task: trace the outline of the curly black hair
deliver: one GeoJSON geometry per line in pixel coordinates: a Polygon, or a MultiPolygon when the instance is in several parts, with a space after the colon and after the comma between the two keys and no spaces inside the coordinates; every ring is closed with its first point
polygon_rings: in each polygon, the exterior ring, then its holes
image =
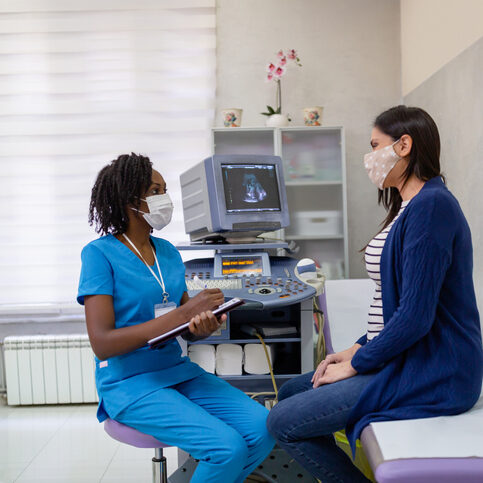
{"type": "Polygon", "coordinates": [[[127,204],[139,209],[141,199],[149,188],[152,182],[152,164],[148,157],[132,153],[121,155],[102,169],[99,173],[92,189],[89,210],[89,216],[88,220],[90,225],[95,224],[95,231],[103,235],[109,233],[116,234],[123,234],[127,229],[129,219],[126,210],[127,204]]]}

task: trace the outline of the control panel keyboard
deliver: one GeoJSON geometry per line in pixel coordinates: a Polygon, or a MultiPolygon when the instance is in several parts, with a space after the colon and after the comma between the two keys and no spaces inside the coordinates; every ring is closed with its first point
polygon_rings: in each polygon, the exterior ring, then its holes
{"type": "Polygon", "coordinates": [[[248,303],[252,302],[262,308],[267,308],[298,303],[315,295],[315,289],[298,278],[294,271],[297,261],[289,257],[270,257],[270,276],[263,276],[255,274],[218,277],[214,279],[213,266],[213,259],[198,259],[185,262],[186,271],[185,278],[190,297],[195,295],[206,286],[206,288],[220,288],[228,298],[237,297],[243,299],[248,303]]]}
{"type": "Polygon", "coordinates": [[[196,282],[192,279],[186,278],[186,284],[189,291],[203,290],[202,284],[206,288],[210,289],[213,288],[218,288],[223,291],[230,290],[237,290],[242,289],[242,283],[240,279],[219,279],[203,278],[199,277],[201,284],[196,282]]]}

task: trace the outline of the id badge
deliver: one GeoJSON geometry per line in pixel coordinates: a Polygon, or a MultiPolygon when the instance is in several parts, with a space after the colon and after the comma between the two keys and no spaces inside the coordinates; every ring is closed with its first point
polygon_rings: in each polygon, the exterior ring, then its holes
{"type": "Polygon", "coordinates": [[[168,313],[178,307],[177,306],[174,302],[167,302],[169,303],[161,304],[156,304],[154,307],[154,312],[155,318],[159,317],[168,313]]]}
{"type": "MultiPolygon", "coordinates": [[[[154,307],[155,318],[164,315],[177,308],[176,303],[171,302],[164,304],[156,304],[154,307]]],[[[177,339],[181,347],[182,352],[182,356],[187,356],[187,342],[182,339],[182,338],[178,336],[177,339]]]]}

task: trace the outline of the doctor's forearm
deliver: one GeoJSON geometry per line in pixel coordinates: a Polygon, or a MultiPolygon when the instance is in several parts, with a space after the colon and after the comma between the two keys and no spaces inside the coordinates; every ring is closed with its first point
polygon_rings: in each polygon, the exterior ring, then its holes
{"type": "Polygon", "coordinates": [[[89,323],[88,330],[92,347],[97,357],[102,360],[115,356],[121,355],[138,349],[146,345],[148,340],[163,334],[177,327],[183,323],[190,320],[196,314],[188,307],[179,307],[179,308],[157,318],[152,319],[143,323],[123,328],[95,329],[89,330],[89,323]]]}

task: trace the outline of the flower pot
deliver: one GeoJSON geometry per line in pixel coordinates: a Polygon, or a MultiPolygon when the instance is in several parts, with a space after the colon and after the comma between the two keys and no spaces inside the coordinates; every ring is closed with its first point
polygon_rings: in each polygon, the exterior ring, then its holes
{"type": "Polygon", "coordinates": [[[272,115],[267,117],[266,124],[267,127],[285,127],[289,125],[289,123],[288,116],[284,114],[274,114],[272,115]]]}
{"type": "Polygon", "coordinates": [[[320,126],[322,122],[322,113],[323,107],[319,106],[316,106],[303,109],[304,121],[305,126],[320,126]]]}
{"type": "Polygon", "coordinates": [[[232,108],[228,109],[222,109],[223,123],[224,127],[240,127],[241,125],[242,114],[243,110],[236,108],[232,108]]]}

